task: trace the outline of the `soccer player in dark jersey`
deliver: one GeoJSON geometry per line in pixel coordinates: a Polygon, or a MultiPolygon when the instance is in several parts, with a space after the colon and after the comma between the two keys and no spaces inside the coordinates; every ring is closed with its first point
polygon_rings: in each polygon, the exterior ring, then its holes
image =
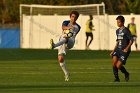
{"type": "Polygon", "coordinates": [[[114,49],[110,54],[111,57],[112,55],[113,74],[114,73],[115,78],[114,82],[120,82],[120,79],[118,74],[118,70],[120,70],[123,74],[124,72],[125,80],[128,81],[129,79],[129,72],[124,68],[126,67],[122,66],[126,64],[126,61],[131,51],[131,46],[133,42],[133,38],[130,31],[129,30],[129,29],[124,26],[124,24],[125,20],[123,16],[119,16],[116,18],[117,22],[117,26],[119,27],[116,31],[117,38],[116,42],[117,41],[116,45],[114,49]]]}

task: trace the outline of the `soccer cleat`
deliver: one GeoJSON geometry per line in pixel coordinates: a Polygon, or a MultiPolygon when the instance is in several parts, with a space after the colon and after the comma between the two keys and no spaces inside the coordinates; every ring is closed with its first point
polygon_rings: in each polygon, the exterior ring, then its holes
{"type": "Polygon", "coordinates": [[[128,82],[129,80],[129,73],[125,74],[125,81],[128,82]]]}
{"type": "Polygon", "coordinates": [[[119,78],[115,78],[114,82],[120,82],[120,79],[119,78]]]}
{"type": "Polygon", "coordinates": [[[54,49],[54,43],[52,38],[50,41],[50,48],[51,50],[54,49]]]}
{"type": "Polygon", "coordinates": [[[69,81],[69,75],[65,75],[65,81],[69,81]]]}

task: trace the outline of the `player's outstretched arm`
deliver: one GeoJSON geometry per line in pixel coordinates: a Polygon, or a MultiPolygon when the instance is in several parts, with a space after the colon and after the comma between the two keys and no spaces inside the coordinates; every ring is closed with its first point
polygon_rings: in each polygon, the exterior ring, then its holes
{"type": "Polygon", "coordinates": [[[65,30],[71,29],[75,27],[71,26],[62,26],[62,29],[65,30]]]}

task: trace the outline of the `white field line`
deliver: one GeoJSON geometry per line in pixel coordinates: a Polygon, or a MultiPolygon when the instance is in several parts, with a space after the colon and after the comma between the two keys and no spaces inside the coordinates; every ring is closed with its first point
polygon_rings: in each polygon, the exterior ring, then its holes
{"type": "MultiPolygon", "coordinates": [[[[85,85],[88,84],[101,85],[103,84],[108,85],[112,85],[110,84],[117,85],[124,85],[122,84],[126,85],[124,84],[129,85],[134,85],[132,84],[136,85],[134,84],[140,85],[140,82],[129,82],[131,81],[128,82],[122,81],[118,83],[112,82],[88,82],[80,81],[82,82],[76,81],[70,82],[72,81],[68,82],[64,82],[60,81],[61,82],[56,81],[58,82],[39,82],[39,85],[47,85],[45,86],[50,85],[54,85],[63,86],[65,83],[65,85],[69,84],[67,85],[76,84],[81,84],[79,85],[84,86],[85,83],[85,85]]],[[[24,85],[31,86],[29,85],[38,86],[38,83],[32,82],[33,83],[26,82],[21,82],[19,85],[24,85]]],[[[18,85],[16,83],[8,83],[8,85],[18,85]]],[[[0,85],[7,85],[7,83],[0,83],[0,85]]]]}
{"type": "MultiPolygon", "coordinates": [[[[48,71],[44,72],[45,71],[41,72],[21,72],[23,73],[19,72],[9,72],[11,73],[7,72],[0,72],[0,74],[14,74],[27,75],[25,74],[29,75],[33,75],[40,74],[38,75],[49,74],[55,74],[60,72],[46,72],[48,71]]],[[[107,74],[108,73],[113,73],[111,72],[71,72],[69,73],[78,74],[91,74],[102,73],[103,75],[103,73],[107,74]]]]}
{"type": "MultiPolygon", "coordinates": [[[[9,75],[13,74],[24,75],[44,75],[47,74],[45,75],[51,74],[55,74],[59,73],[59,71],[57,72],[46,72],[48,71],[44,72],[45,71],[41,72],[42,71],[38,72],[21,72],[23,73],[19,72],[0,72],[0,74],[11,74],[9,75]]],[[[76,74],[107,74],[114,73],[112,71],[100,72],[95,71],[94,73],[94,71],[90,72],[92,71],[88,72],[83,72],[79,71],[81,72],[77,72],[73,71],[75,72],[71,72],[69,73],[76,74]]],[[[133,71],[129,72],[135,74],[140,74],[140,72],[131,72],[133,71]]]]}
{"type": "MultiPolygon", "coordinates": [[[[94,68],[91,67],[85,68],[87,67],[83,68],[68,68],[72,70],[74,69],[77,70],[112,70],[111,66],[110,68],[101,67],[97,67],[95,68],[93,67],[94,68]]],[[[21,69],[24,68],[24,69],[28,68],[27,69],[29,68],[34,69],[32,68],[42,69],[46,69],[44,68],[51,70],[51,68],[45,67],[41,67],[33,66],[30,66],[26,67],[0,67],[2,69],[8,69],[13,68],[11,69],[15,68],[19,69],[17,68],[21,69]]],[[[140,70],[140,68],[130,68],[128,69],[136,70],[140,70]]]]}

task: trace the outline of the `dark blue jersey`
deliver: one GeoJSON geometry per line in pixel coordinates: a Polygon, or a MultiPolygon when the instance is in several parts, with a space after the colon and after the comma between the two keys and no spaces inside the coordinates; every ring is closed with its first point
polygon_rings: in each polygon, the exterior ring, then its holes
{"type": "MultiPolygon", "coordinates": [[[[121,49],[123,49],[127,47],[131,39],[131,41],[133,41],[133,37],[132,37],[131,33],[128,28],[124,27],[125,28],[121,29],[120,28],[116,30],[117,39],[118,43],[118,46],[117,47],[121,49]]],[[[129,48],[129,50],[130,50],[130,49],[129,48]]]]}

